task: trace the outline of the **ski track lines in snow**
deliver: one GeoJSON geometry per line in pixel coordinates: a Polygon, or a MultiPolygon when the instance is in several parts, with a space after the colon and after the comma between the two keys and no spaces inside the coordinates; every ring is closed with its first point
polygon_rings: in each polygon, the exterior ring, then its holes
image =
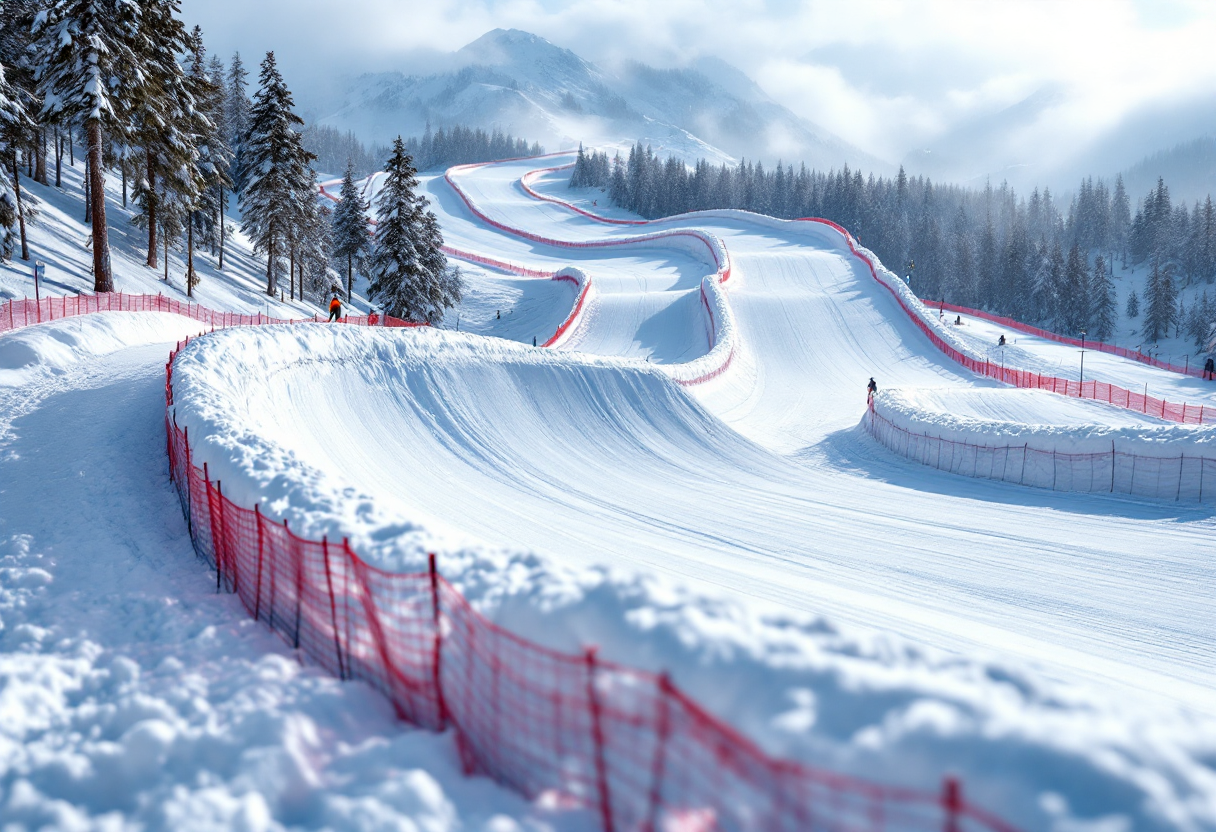
{"type": "MultiPolygon", "coordinates": [[[[697,219],[730,243],[740,281],[730,291],[745,355],[718,381],[691,389],[701,405],[627,364],[527,351],[521,370],[477,345],[468,361],[426,352],[453,336],[430,332],[411,339],[421,358],[385,385],[381,367],[337,360],[344,339],[379,339],[388,334],[318,328],[300,335],[313,341],[313,374],[293,366],[269,377],[296,381],[275,400],[255,400],[272,441],[313,475],[299,481],[355,514],[315,519],[360,536],[392,527],[361,516],[348,495],[361,492],[396,523],[403,517],[497,545],[530,548],[555,562],[627,564],[741,600],[757,609],[810,610],[974,655],[995,652],[1102,691],[1089,706],[1105,710],[1116,690],[1136,689],[1134,713],[1150,726],[1178,700],[1210,716],[1211,604],[1205,592],[1211,571],[1198,555],[1210,530],[1202,514],[1143,504],[1039,493],[954,478],[873,456],[853,430],[864,405],[864,379],[881,366],[880,383],[929,382],[989,388],[928,349],[888,295],[835,250],[807,250],[769,229],[733,217],[697,219]],[[379,443],[388,451],[357,466],[342,460],[379,443]],[[759,445],[721,427],[711,412],[724,418],[759,445]],[[351,447],[334,454],[326,440],[344,437],[351,447]],[[501,522],[477,524],[483,509],[501,522]],[[355,442],[352,423],[369,439],[355,442]]],[[[648,250],[605,260],[603,252],[577,260],[600,281],[602,269],[652,290],[651,268],[660,266],[658,284],[684,281],[691,291],[706,267],[696,259],[648,250]]],[[[564,266],[574,253],[480,229],[445,187],[449,217],[438,194],[445,234],[466,235],[470,248],[564,266]]],[[[504,198],[496,208],[534,223],[568,226],[569,212],[543,220],[549,208],[516,199],[504,198]]],[[[681,334],[659,331],[654,346],[625,340],[626,354],[678,356],[681,334]]],[[[226,482],[259,481],[228,449],[226,482]]],[[[741,708],[744,723],[763,726],[774,716],[741,708]]],[[[262,334],[226,333],[216,343],[262,334]]]]}
{"type": "MultiPolygon", "coordinates": [[[[1208,666],[1192,649],[1210,641],[1209,603],[1195,581],[1201,581],[1203,524],[1166,522],[1177,510],[1075,497],[1041,495],[866,460],[850,432],[864,412],[864,380],[873,373],[886,385],[992,387],[923,345],[923,336],[858,262],[841,257],[838,248],[811,249],[746,218],[699,216],[670,223],[695,222],[728,242],[739,279],[730,296],[748,359],[740,369],[691,392],[742,433],[784,455],[830,440],[793,463],[771,454],[759,465],[749,450],[712,464],[668,446],[663,433],[645,427],[657,413],[622,414],[598,400],[595,406],[558,401],[520,423],[467,387],[452,388],[443,402],[426,397],[441,412],[458,409],[450,423],[417,428],[418,447],[382,440],[427,460],[426,470],[454,472],[441,483],[418,480],[383,457],[357,466],[342,460],[361,452],[353,447],[332,465],[320,456],[323,440],[297,436],[318,466],[444,528],[458,528],[496,545],[527,547],[555,559],[581,563],[624,562],[788,607],[828,611],[844,620],[880,626],[954,649],[996,647],[1069,677],[1097,676],[1212,710],[1208,666]],[[697,459],[634,479],[639,435],[652,459],[697,459]],[[545,428],[543,444],[530,438],[556,414],[575,414],[563,427],[545,428]],[[587,442],[607,442],[624,431],[623,445],[590,451],[587,442]],[[457,509],[478,493],[479,517],[457,509]],[[711,470],[719,488],[685,472],[711,470]],[[773,482],[786,498],[769,497],[773,482]]],[[[481,210],[505,224],[524,225],[551,239],[605,227],[556,206],[523,200],[517,182],[535,161],[478,167],[461,185],[481,210]]],[[[446,230],[463,248],[490,250],[530,262],[562,263],[582,250],[562,250],[486,229],[471,219],[467,207],[437,176],[427,183],[446,230]]],[[[613,260],[581,261],[599,285],[613,260]]],[[[340,425],[347,416],[314,410],[306,418],[340,425]]],[[[321,411],[358,397],[325,398],[321,411]]]]}
{"type": "Polygon", "coordinates": [[[290,828],[379,830],[394,822],[437,830],[536,828],[537,824],[587,832],[597,825],[582,813],[556,817],[486,780],[465,778],[451,737],[403,729],[385,700],[365,685],[344,683],[300,664],[281,640],[245,616],[234,596],[218,596],[194,556],[177,498],[166,480],[163,416],[165,357],[178,339],[200,333],[200,323],[174,314],[125,312],[95,314],[42,324],[0,336],[0,724],[0,825],[6,829],[280,830],[290,828]]]}

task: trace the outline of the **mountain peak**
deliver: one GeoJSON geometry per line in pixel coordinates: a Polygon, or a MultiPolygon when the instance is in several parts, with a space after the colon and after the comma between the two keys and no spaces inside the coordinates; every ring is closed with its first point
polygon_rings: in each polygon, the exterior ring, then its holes
{"type": "Polygon", "coordinates": [[[548,56],[559,57],[581,61],[573,52],[556,46],[542,37],[522,30],[497,28],[488,32],[460,49],[456,54],[473,62],[484,65],[509,65],[536,59],[540,56],[548,56]]]}

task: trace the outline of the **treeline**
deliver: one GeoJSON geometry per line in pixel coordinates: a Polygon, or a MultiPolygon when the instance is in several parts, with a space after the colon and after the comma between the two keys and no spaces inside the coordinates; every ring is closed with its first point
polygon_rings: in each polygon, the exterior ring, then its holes
{"type": "Polygon", "coordinates": [[[135,201],[133,222],[147,233],[147,266],[156,268],[163,249],[167,281],[169,248],[185,250],[187,293],[192,294],[200,279],[194,263],[196,246],[210,249],[223,270],[226,207],[233,193],[239,199],[243,230],[266,261],[267,295],[279,295],[284,277],[293,296],[318,298],[340,286],[330,258],[344,256],[348,267],[365,253],[373,296],[389,314],[437,321],[460,295],[459,272],[447,265],[437,224],[424,196],[414,193],[413,162],[398,139],[387,164],[393,188],[378,206],[383,221],[395,231],[370,240],[366,204],[352,203],[336,227],[333,212],[319,202],[314,155],[305,147],[302,122],[272,52],[265,54],[252,100],[248,94],[248,74],[238,54],[228,65],[207,56],[200,27],[188,30],[179,15],[178,0],[5,0],[0,9],[0,253],[11,258],[19,239],[23,259],[30,259],[20,185],[21,171],[47,185],[48,152],[53,150],[58,187],[65,148],[74,165],[75,136],[82,136],[86,150],[86,222],[91,223],[95,291],[113,291],[104,183],[107,170],[122,177],[122,202],[135,201]],[[361,228],[356,245],[350,239],[355,227],[361,228]]]}
{"type": "Polygon", "coordinates": [[[406,149],[416,161],[419,171],[455,165],[487,162],[519,157],[532,157],[545,154],[544,148],[536,142],[529,145],[526,141],[496,129],[490,132],[458,125],[446,129],[442,128],[432,131],[429,125],[421,138],[412,137],[405,142],[406,149]]]}
{"type": "Polygon", "coordinates": [[[303,132],[304,147],[316,158],[316,167],[321,171],[335,173],[344,171],[349,161],[356,176],[365,177],[380,168],[388,154],[388,150],[378,147],[367,148],[355,135],[352,131],[342,131],[331,126],[315,124],[307,125],[303,132]]]}
{"type": "MultiPolygon", "coordinates": [[[[529,144],[524,140],[498,130],[490,131],[458,125],[433,131],[428,126],[423,136],[405,138],[404,146],[420,171],[457,165],[543,155],[546,150],[537,143],[529,144]]],[[[305,147],[316,157],[318,169],[325,171],[342,171],[350,161],[356,176],[366,176],[379,169],[392,150],[378,146],[366,147],[351,131],[343,132],[331,126],[312,124],[303,130],[305,147]]]]}
{"type": "Polygon", "coordinates": [[[772,169],[745,161],[734,167],[699,161],[691,169],[675,157],[663,159],[638,142],[625,158],[580,150],[571,179],[572,187],[604,187],[614,203],[650,219],[695,210],[736,208],[783,218],[822,217],[841,224],[912,285],[919,296],[980,308],[1068,333],[1087,332],[1090,337],[1109,338],[1118,320],[1112,277],[1114,260],[1152,266],[1145,288],[1144,337],[1153,342],[1182,327],[1192,330],[1192,312],[1178,304],[1179,286],[1216,280],[1216,213],[1210,198],[1191,207],[1171,204],[1168,187],[1162,181],[1133,208],[1120,177],[1110,186],[1101,180],[1085,179],[1068,205],[1060,206],[1047,188],[1022,197],[1006,184],[973,189],[907,176],[902,167],[896,177],[867,176],[847,168],[825,172],[779,164],[772,169]]]}

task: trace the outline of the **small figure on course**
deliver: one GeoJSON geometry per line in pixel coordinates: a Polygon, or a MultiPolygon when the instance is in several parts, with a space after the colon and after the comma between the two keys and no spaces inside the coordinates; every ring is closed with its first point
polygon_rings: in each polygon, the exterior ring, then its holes
{"type": "Polygon", "coordinates": [[[339,319],[341,314],[341,302],[336,292],[329,305],[329,321],[331,322],[339,319]]]}
{"type": "Polygon", "coordinates": [[[1005,346],[1006,342],[1005,334],[1001,334],[998,341],[998,346],[1005,346]]]}
{"type": "Polygon", "coordinates": [[[962,326],[961,315],[957,315],[959,316],[956,316],[956,321],[954,322],[956,326],[962,326]]]}
{"type": "Polygon", "coordinates": [[[874,378],[871,377],[867,386],[867,403],[869,403],[877,393],[877,385],[874,378]]]}
{"type": "Polygon", "coordinates": [[[1204,366],[1204,378],[1207,380],[1212,380],[1216,375],[1216,361],[1214,361],[1213,357],[1209,356],[1206,360],[1204,366]]]}

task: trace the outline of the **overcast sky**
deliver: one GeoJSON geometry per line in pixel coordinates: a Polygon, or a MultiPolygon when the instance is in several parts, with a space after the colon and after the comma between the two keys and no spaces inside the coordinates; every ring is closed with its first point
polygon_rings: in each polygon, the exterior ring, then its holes
{"type": "Polygon", "coordinates": [[[209,48],[226,56],[238,48],[254,64],[267,49],[274,49],[300,100],[324,77],[371,70],[425,68],[437,53],[452,52],[494,27],[526,29],[595,62],[627,57],[660,66],[675,66],[703,55],[715,55],[745,71],[779,102],[877,156],[894,160],[975,116],[999,110],[1050,84],[1067,104],[1039,129],[1041,142],[1091,138],[1144,104],[1176,102],[1216,90],[1216,3],[1209,0],[864,0],[771,0],[432,0],[426,3],[387,0],[183,0],[185,21],[202,25],[209,48]]]}

